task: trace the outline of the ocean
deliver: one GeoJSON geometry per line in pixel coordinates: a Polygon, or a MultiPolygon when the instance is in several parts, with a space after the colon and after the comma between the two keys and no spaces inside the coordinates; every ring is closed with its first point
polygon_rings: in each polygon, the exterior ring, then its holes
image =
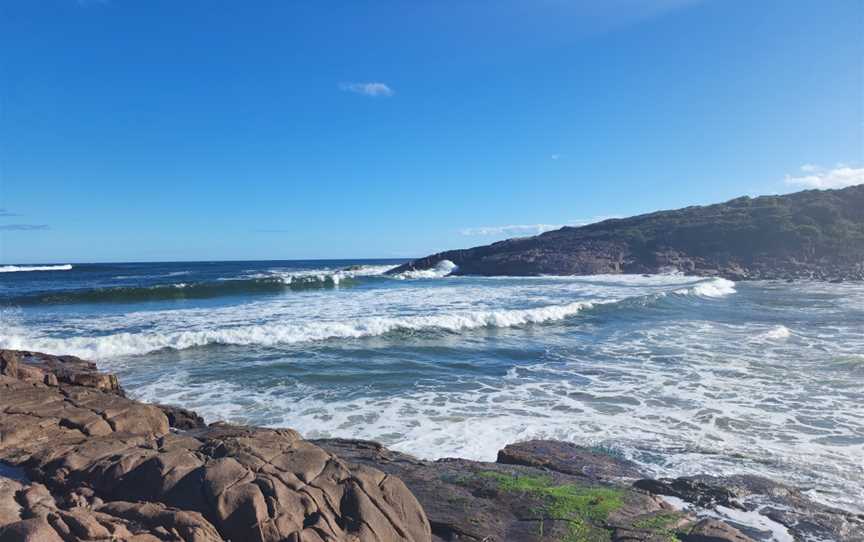
{"type": "Polygon", "coordinates": [[[349,437],[377,440],[391,448],[425,458],[458,457],[491,461],[506,443],[533,438],[554,438],[610,450],[635,460],[654,476],[754,473],[804,488],[815,500],[864,513],[864,283],[742,282],[677,275],[561,277],[449,277],[450,266],[393,276],[383,274],[399,260],[81,264],[0,266],[0,347],[77,355],[118,374],[130,397],[193,408],[208,420],[295,428],[307,437],[349,437]]]}

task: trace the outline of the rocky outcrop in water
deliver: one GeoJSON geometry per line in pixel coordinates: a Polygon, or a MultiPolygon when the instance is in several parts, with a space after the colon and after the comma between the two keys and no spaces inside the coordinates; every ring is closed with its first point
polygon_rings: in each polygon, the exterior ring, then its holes
{"type": "Polygon", "coordinates": [[[342,439],[325,439],[312,442],[352,463],[373,466],[402,479],[427,512],[435,542],[475,541],[578,541],[633,542],[748,542],[773,539],[802,541],[825,540],[844,542],[864,542],[864,516],[820,505],[804,497],[799,490],[756,476],[711,477],[707,476],[652,480],[634,463],[603,450],[595,450],[560,441],[538,440],[509,445],[499,452],[497,463],[450,459],[423,461],[372,442],[342,439]]]}
{"type": "Polygon", "coordinates": [[[636,464],[607,452],[554,441],[532,441],[506,446],[495,463],[451,459],[423,461],[367,441],[333,439],[306,441],[292,430],[244,427],[218,423],[206,425],[196,413],[176,407],[143,404],[126,398],[115,377],[78,358],[49,356],[32,352],[0,351],[0,541],[70,542],[124,540],[140,542],[193,541],[387,542],[391,541],[480,542],[746,542],[765,538],[765,530],[740,521],[748,514],[798,540],[864,541],[864,517],[815,504],[795,489],[756,477],[702,477],[661,480],[648,479],[636,464]]]}
{"type": "Polygon", "coordinates": [[[733,280],[776,279],[864,280],[864,184],[839,190],[811,190],[783,196],[743,197],[719,204],[664,211],[622,219],[612,219],[581,227],[566,227],[531,237],[511,239],[480,247],[443,252],[413,261],[392,270],[392,274],[434,268],[440,261],[449,260],[458,265],[457,274],[478,275],[580,275],[630,273],[655,273],[673,270],[695,275],[720,276],[733,280]]]}

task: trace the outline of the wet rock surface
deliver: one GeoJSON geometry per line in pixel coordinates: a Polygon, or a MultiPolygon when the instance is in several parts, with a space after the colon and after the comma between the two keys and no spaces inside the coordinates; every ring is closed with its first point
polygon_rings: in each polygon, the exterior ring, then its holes
{"type": "Polygon", "coordinates": [[[657,480],[643,479],[634,483],[634,487],[656,495],[673,497],[685,503],[685,509],[719,517],[755,538],[766,538],[771,528],[795,540],[832,540],[852,542],[864,542],[864,516],[820,504],[808,498],[798,489],[762,477],[749,475],[721,476],[699,476],[657,480]],[[749,519],[749,525],[741,522],[749,519]]]}
{"type": "Polygon", "coordinates": [[[335,439],[303,440],[294,430],[255,428],[218,423],[206,425],[196,413],[176,407],[143,404],[126,398],[113,375],[100,374],[89,361],[26,352],[0,350],[0,541],[61,541],[130,540],[140,542],[177,541],[346,541],[621,542],[625,541],[736,542],[770,539],[772,525],[788,540],[831,540],[857,542],[864,540],[864,517],[813,503],[797,490],[759,477],[699,477],[651,480],[633,463],[610,452],[545,439],[512,444],[500,451],[497,463],[452,459],[427,462],[368,441],[335,439]]]}

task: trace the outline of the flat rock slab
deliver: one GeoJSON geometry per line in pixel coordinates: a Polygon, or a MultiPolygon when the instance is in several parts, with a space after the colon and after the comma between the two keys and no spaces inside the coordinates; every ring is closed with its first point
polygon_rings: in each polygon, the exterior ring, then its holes
{"type": "Polygon", "coordinates": [[[559,472],[598,481],[625,480],[634,480],[645,477],[638,466],[633,462],[605,451],[592,449],[565,442],[548,440],[533,440],[509,445],[498,452],[497,463],[532,466],[550,469],[559,472]]]}

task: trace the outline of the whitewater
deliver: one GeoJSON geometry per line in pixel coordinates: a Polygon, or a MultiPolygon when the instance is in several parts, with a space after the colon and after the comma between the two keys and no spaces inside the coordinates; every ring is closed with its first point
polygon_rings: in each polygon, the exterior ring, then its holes
{"type": "Polygon", "coordinates": [[[552,438],[617,450],[655,475],[756,473],[802,487],[822,502],[861,512],[864,494],[864,284],[734,282],[714,277],[611,275],[584,277],[453,277],[458,268],[447,261],[430,270],[388,274],[400,261],[304,262],[226,262],[4,266],[0,278],[0,347],[79,355],[118,373],[131,397],[194,408],[208,419],[295,428],[308,437],[363,437],[424,458],[457,457],[491,460],[506,443],[533,438],[552,438]]]}

